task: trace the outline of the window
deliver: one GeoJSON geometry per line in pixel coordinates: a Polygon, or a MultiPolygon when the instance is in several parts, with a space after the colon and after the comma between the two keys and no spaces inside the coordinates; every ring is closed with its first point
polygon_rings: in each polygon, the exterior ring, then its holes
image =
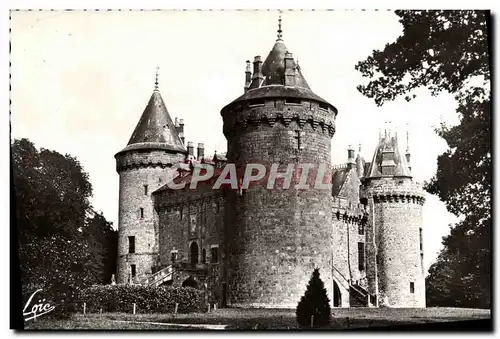
{"type": "Polygon", "coordinates": [[[420,251],[424,250],[423,249],[423,237],[422,228],[419,228],[419,235],[420,247],[420,251]]]}
{"type": "Polygon", "coordinates": [[[207,259],[206,254],[206,249],[203,249],[202,252],[202,263],[206,263],[207,259]]]}
{"type": "Polygon", "coordinates": [[[180,215],[180,220],[183,220],[183,208],[181,207],[179,211],[180,215]]]}
{"type": "Polygon", "coordinates": [[[256,106],[263,105],[265,104],[265,100],[263,99],[253,99],[249,101],[249,106],[256,106]]]}
{"type": "Polygon", "coordinates": [[[300,130],[295,130],[296,135],[295,136],[294,138],[297,140],[297,149],[300,150],[302,149],[301,142],[301,135],[302,135],[300,130]]]}
{"type": "Polygon", "coordinates": [[[148,185],[144,185],[144,195],[148,195],[148,185]]]}
{"type": "Polygon", "coordinates": [[[130,236],[128,237],[129,241],[129,253],[135,253],[135,236],[130,236]]]}
{"type": "Polygon", "coordinates": [[[211,254],[210,262],[213,263],[217,263],[219,262],[218,253],[218,245],[212,245],[210,251],[211,251],[210,256],[211,254]]]}
{"type": "Polygon", "coordinates": [[[158,182],[161,183],[162,183],[162,178],[158,178],[158,182]]]}
{"type": "Polygon", "coordinates": [[[136,276],[136,266],[135,264],[131,264],[131,274],[132,278],[135,278],[136,276]]]}
{"type": "Polygon", "coordinates": [[[218,200],[216,203],[216,212],[219,213],[220,211],[220,203],[218,200]]]}
{"type": "Polygon", "coordinates": [[[358,234],[360,235],[364,235],[364,228],[365,222],[361,216],[360,217],[358,220],[358,234]]]}
{"type": "Polygon", "coordinates": [[[140,218],[143,219],[144,217],[144,208],[141,207],[140,210],[140,218]]]}
{"type": "Polygon", "coordinates": [[[324,103],[319,103],[319,108],[324,110],[328,110],[328,105],[324,103]]]}
{"type": "Polygon", "coordinates": [[[176,262],[178,253],[176,252],[178,251],[172,251],[171,254],[171,262],[174,263],[176,262]]]}
{"type": "Polygon", "coordinates": [[[365,267],[365,247],[364,243],[360,242],[358,244],[358,267],[360,271],[363,271],[365,267]]]}
{"type": "Polygon", "coordinates": [[[300,105],[302,101],[300,100],[302,99],[296,98],[286,98],[285,103],[288,104],[296,104],[300,105]]]}
{"type": "Polygon", "coordinates": [[[414,282],[410,282],[410,293],[414,293],[414,282]]]}

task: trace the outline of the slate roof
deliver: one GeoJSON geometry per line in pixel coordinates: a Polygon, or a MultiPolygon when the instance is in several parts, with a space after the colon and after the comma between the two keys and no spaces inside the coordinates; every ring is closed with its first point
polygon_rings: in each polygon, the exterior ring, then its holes
{"type": "Polygon", "coordinates": [[[345,183],[348,176],[348,174],[350,170],[348,167],[343,167],[345,168],[334,169],[332,175],[332,196],[337,197],[345,183]]]}
{"type": "Polygon", "coordinates": [[[285,72],[285,55],[288,49],[280,38],[275,44],[262,65],[262,71],[264,79],[260,84],[258,79],[253,79],[248,91],[223,108],[222,112],[237,102],[240,102],[256,98],[268,98],[291,97],[308,99],[320,102],[328,105],[337,114],[337,109],[327,101],[314,93],[309,86],[302,73],[299,66],[295,64],[295,80],[296,86],[284,86],[285,72]]]}
{"type": "Polygon", "coordinates": [[[365,177],[381,177],[382,175],[381,168],[383,160],[382,155],[383,151],[389,151],[394,152],[390,163],[395,165],[394,176],[411,177],[411,175],[405,156],[400,152],[397,137],[388,135],[380,138],[379,143],[375,150],[373,158],[368,171],[365,177]]]}
{"type": "Polygon", "coordinates": [[[131,150],[144,149],[161,149],[176,152],[186,153],[186,149],[181,140],[176,129],[159,91],[155,89],[151,96],[147,105],[143,112],[141,117],[134,130],[126,148],[119,152],[119,153],[131,150]]]}

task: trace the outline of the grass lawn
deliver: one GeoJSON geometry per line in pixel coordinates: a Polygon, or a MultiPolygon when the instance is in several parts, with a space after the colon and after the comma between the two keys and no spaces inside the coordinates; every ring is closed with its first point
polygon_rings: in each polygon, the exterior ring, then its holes
{"type": "MultiPolygon", "coordinates": [[[[264,330],[269,329],[299,329],[295,317],[295,310],[261,309],[219,309],[210,313],[174,314],[137,314],[115,313],[93,314],[74,314],[69,320],[55,320],[47,318],[40,318],[35,321],[29,321],[26,325],[26,329],[75,330],[85,329],[108,330],[182,330],[202,330],[202,328],[188,328],[185,324],[210,324],[227,325],[226,329],[264,330]]],[[[447,308],[404,309],[352,308],[348,309],[332,309],[332,322],[326,329],[337,329],[390,326],[412,324],[485,319],[490,319],[490,310],[447,308]]]]}

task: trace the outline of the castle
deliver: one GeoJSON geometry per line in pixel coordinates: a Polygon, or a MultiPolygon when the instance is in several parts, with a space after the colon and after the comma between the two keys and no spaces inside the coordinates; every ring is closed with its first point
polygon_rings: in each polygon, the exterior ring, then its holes
{"type": "Polygon", "coordinates": [[[196,154],[193,142],[185,142],[183,119],[172,120],[158,89],[158,78],[151,97],[126,147],[115,155],[119,181],[119,229],[117,279],[118,284],[129,284],[189,286],[205,290],[207,302],[224,307],[295,307],[303,294],[314,268],[318,268],[333,307],[425,307],[425,287],[422,239],[422,208],[425,196],[421,187],[412,180],[409,149],[404,155],[399,149],[397,136],[388,131],[381,134],[371,162],[367,162],[349,146],[346,164],[331,166],[331,142],[336,130],[337,109],[312,91],[294,58],[283,43],[280,18],[277,40],[263,63],[260,55],[246,65],[244,93],[222,109],[223,132],[227,140],[227,153],[205,156],[203,143],[198,144],[196,154]],[[172,190],[167,184],[169,168],[182,163],[179,173],[192,171],[192,162],[201,162],[222,170],[228,163],[243,165],[256,161],[280,164],[327,163],[331,170],[331,190],[268,189],[261,184],[247,189],[215,189],[207,188],[172,190]]]}

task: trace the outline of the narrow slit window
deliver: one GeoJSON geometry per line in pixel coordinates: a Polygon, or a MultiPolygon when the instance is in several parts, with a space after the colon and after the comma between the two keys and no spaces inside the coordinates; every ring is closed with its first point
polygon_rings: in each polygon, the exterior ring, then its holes
{"type": "Polygon", "coordinates": [[[217,263],[219,262],[219,258],[218,246],[212,246],[210,250],[211,250],[211,254],[210,261],[212,263],[217,263]]]}
{"type": "Polygon", "coordinates": [[[144,185],[144,195],[148,195],[148,185],[144,185]]]}
{"type": "Polygon", "coordinates": [[[144,208],[141,207],[140,210],[140,218],[143,219],[144,217],[144,208]]]}
{"type": "Polygon", "coordinates": [[[129,253],[135,253],[135,236],[130,236],[128,237],[129,243],[129,253]]]}
{"type": "Polygon", "coordinates": [[[361,242],[359,242],[358,245],[358,268],[361,272],[362,271],[365,269],[365,244],[361,242]]]}
{"type": "Polygon", "coordinates": [[[136,266],[135,264],[131,264],[131,274],[132,278],[135,278],[136,276],[136,266]]]}
{"type": "Polygon", "coordinates": [[[414,282],[410,282],[410,293],[414,293],[415,291],[414,282]]]}

